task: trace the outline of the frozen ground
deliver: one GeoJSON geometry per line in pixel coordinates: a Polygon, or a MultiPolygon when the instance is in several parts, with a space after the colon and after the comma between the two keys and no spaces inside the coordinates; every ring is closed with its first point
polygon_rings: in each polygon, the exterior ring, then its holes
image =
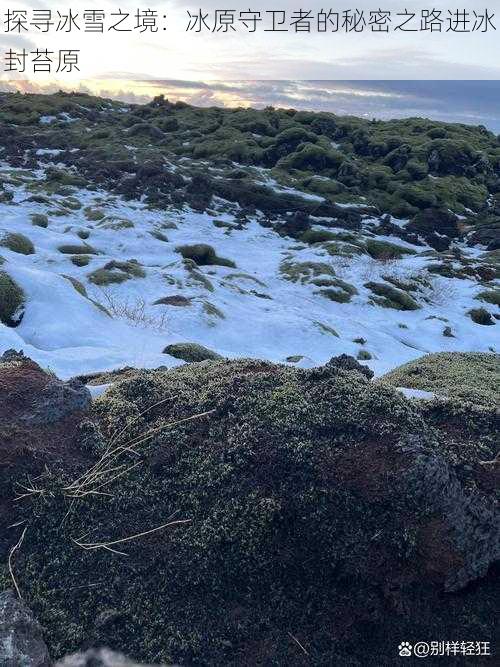
{"type": "MultiPolygon", "coordinates": [[[[0,325],[0,353],[11,347],[20,350],[63,378],[127,366],[142,367],[174,366],[182,362],[162,352],[169,343],[197,342],[227,357],[253,357],[288,363],[306,367],[321,364],[341,352],[358,356],[378,374],[424,354],[439,351],[498,351],[498,326],[478,326],[466,313],[483,305],[474,297],[482,290],[474,280],[430,276],[424,268],[429,264],[429,247],[414,247],[390,236],[385,239],[416,251],[396,261],[378,261],[363,253],[350,256],[328,254],[324,244],[305,245],[259,224],[258,216],[237,229],[232,213],[165,212],[149,210],[139,202],[125,202],[104,192],[74,191],[72,198],[81,206],[76,210],[65,209],[64,197],[52,195],[50,203],[26,201],[33,194],[22,185],[11,186],[15,202],[0,204],[0,236],[18,232],[31,239],[36,252],[25,255],[0,246],[0,256],[5,260],[0,270],[9,274],[23,289],[26,299],[24,316],[16,328],[0,325]],[[363,285],[369,281],[381,282],[388,275],[407,282],[426,276],[426,285],[412,295],[421,308],[405,312],[375,304],[372,292],[363,285]],[[322,275],[300,274],[297,281],[283,267],[313,262],[325,265],[357,291],[348,303],[333,302],[320,293],[322,275]],[[95,285],[88,279],[91,273],[113,261],[122,262],[136,259],[145,273],[144,277],[130,277],[119,284],[95,285]],[[209,243],[220,256],[234,261],[236,268],[215,265],[188,267],[176,248],[182,244],[209,243]],[[58,249],[67,244],[92,246],[87,266],[76,266],[72,260],[76,253],[66,254],[58,249]],[[154,304],[156,300],[174,296],[189,299],[184,305],[154,304]],[[47,229],[33,224],[31,214],[48,215],[47,229]],[[101,220],[89,220],[88,206],[105,214],[101,220]],[[68,277],[78,280],[87,290],[87,297],[79,293],[68,277]],[[453,337],[443,335],[444,327],[450,327],[453,337]],[[107,315],[96,304],[106,307],[107,315]]],[[[41,176],[35,172],[18,172],[28,185],[41,176]]],[[[463,252],[473,258],[479,251],[462,246],[463,252]]],[[[4,175],[12,172],[4,166],[4,175]]]]}

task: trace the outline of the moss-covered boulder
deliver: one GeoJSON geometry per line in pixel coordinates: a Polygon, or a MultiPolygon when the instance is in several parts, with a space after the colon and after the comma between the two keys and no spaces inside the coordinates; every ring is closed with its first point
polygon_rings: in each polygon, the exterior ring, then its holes
{"type": "Polygon", "coordinates": [[[235,268],[236,264],[232,260],[218,256],[211,245],[199,243],[201,244],[183,245],[176,248],[176,251],[180,253],[184,259],[188,259],[194,261],[198,266],[211,265],[220,265],[235,268]]]}
{"type": "Polygon", "coordinates": [[[24,310],[25,296],[23,291],[19,285],[4,271],[0,271],[0,322],[9,327],[14,327],[19,324],[23,316],[24,310]]]}
{"type": "Polygon", "coordinates": [[[34,254],[35,250],[34,246],[30,239],[21,233],[5,233],[0,239],[0,246],[6,247],[13,252],[26,255],[34,254]]]}
{"type": "Polygon", "coordinates": [[[117,383],[95,402],[91,417],[80,425],[79,455],[60,460],[54,447],[51,467],[36,478],[36,492],[16,503],[11,522],[29,520],[10,533],[14,544],[27,524],[21,549],[16,551],[13,565],[25,599],[43,623],[54,659],[86,645],[108,645],[148,662],[214,665],[392,665],[396,646],[387,637],[405,638],[411,643],[433,635],[437,626],[443,636],[480,636],[485,641],[493,640],[498,579],[486,572],[498,554],[496,514],[491,483],[478,461],[492,459],[496,452],[480,435],[473,444],[428,424],[421,408],[387,385],[375,384],[355,369],[357,361],[304,370],[252,360],[197,363],[170,370],[146,371],[117,383]]]}
{"type": "Polygon", "coordinates": [[[495,325],[495,321],[492,317],[490,312],[484,308],[474,308],[469,310],[468,313],[473,322],[480,325],[486,326],[490,326],[495,325]]]}
{"type": "Polygon", "coordinates": [[[190,342],[169,344],[163,351],[164,353],[187,362],[199,362],[209,360],[215,360],[222,359],[222,356],[215,352],[199,344],[190,342]]]}
{"type": "Polygon", "coordinates": [[[133,259],[125,261],[118,261],[114,260],[105,264],[104,267],[95,270],[89,274],[88,278],[90,282],[98,286],[105,286],[116,283],[119,284],[127,280],[134,278],[144,278],[147,274],[138,261],[133,259]]]}
{"type": "Polygon", "coordinates": [[[370,281],[364,284],[369,289],[377,296],[371,298],[378,304],[384,307],[407,311],[420,309],[419,304],[408,294],[404,291],[387,284],[370,281]]]}
{"type": "Polygon", "coordinates": [[[44,228],[48,228],[49,221],[48,216],[44,214],[35,213],[30,216],[32,224],[32,225],[44,228]]]}

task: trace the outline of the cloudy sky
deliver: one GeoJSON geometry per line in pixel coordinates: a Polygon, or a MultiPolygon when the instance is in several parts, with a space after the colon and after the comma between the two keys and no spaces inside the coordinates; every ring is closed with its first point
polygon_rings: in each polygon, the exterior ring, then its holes
{"type": "MultiPolygon", "coordinates": [[[[230,33],[185,31],[189,21],[188,12],[208,14],[207,23],[213,24],[215,10],[226,7],[215,0],[197,0],[196,4],[180,0],[153,1],[141,7],[158,11],[158,32],[136,31],[133,15],[140,3],[74,1],[62,5],[25,0],[17,0],[15,8],[27,10],[29,19],[33,9],[51,9],[57,24],[57,9],[65,13],[69,4],[79,16],[78,21],[83,28],[83,11],[93,7],[105,12],[105,34],[54,31],[44,34],[31,27],[20,34],[5,32],[4,14],[0,30],[0,50],[3,59],[6,50],[63,49],[80,49],[80,71],[72,74],[34,74],[29,63],[25,73],[0,72],[0,88],[30,90],[81,89],[124,99],[142,101],[161,91],[174,99],[184,99],[196,104],[267,105],[320,109],[381,118],[405,115],[425,115],[448,120],[484,124],[500,132],[500,0],[473,1],[435,0],[431,3],[385,0],[382,9],[392,12],[392,29],[404,21],[400,14],[407,8],[418,15],[408,26],[420,26],[419,13],[429,7],[442,10],[443,32],[403,32],[375,33],[369,29],[359,33],[334,32],[322,33],[270,33],[259,29],[253,34],[240,30],[230,33]],[[470,29],[488,9],[496,29],[464,33],[448,32],[448,10],[469,10],[470,29]],[[132,27],[130,32],[118,33],[106,29],[115,20],[113,16],[119,9],[132,15],[121,27],[132,27]]],[[[328,7],[315,0],[302,4],[279,0],[271,4],[235,0],[226,6],[236,11],[259,10],[267,26],[270,19],[268,10],[285,10],[288,18],[299,8],[311,9],[313,15],[328,7]]],[[[354,4],[330,2],[334,12],[357,8],[364,11],[368,21],[370,10],[379,9],[380,1],[358,0],[354,4]]]]}

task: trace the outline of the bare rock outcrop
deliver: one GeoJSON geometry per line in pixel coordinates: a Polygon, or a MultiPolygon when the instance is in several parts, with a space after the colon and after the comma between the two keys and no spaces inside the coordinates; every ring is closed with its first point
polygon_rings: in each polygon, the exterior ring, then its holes
{"type": "Polygon", "coordinates": [[[0,666],[5,667],[50,667],[50,661],[47,647],[43,640],[41,627],[25,604],[17,598],[13,591],[8,590],[0,594],[0,666]]]}

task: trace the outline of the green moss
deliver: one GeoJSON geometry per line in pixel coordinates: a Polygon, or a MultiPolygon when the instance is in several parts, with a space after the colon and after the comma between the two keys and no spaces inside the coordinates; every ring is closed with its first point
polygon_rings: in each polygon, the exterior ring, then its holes
{"type": "Polygon", "coordinates": [[[331,287],[322,289],[315,293],[338,303],[346,303],[350,301],[352,297],[358,293],[357,289],[353,286],[337,278],[330,281],[331,287]]]}
{"type": "Polygon", "coordinates": [[[134,228],[134,223],[131,221],[126,219],[110,218],[106,218],[103,222],[99,223],[99,227],[103,229],[107,229],[115,231],[126,229],[134,228]]]}
{"type": "Polygon", "coordinates": [[[303,233],[300,238],[303,242],[312,244],[316,243],[320,243],[333,240],[337,238],[337,236],[335,233],[325,230],[314,230],[310,229],[303,233]]]}
{"type": "Polygon", "coordinates": [[[87,298],[87,292],[85,287],[80,281],[75,278],[71,276],[65,275],[62,276],[69,281],[77,292],[81,295],[87,298]]]}
{"type": "Polygon", "coordinates": [[[6,247],[13,252],[25,255],[35,254],[35,250],[34,246],[30,239],[21,233],[12,233],[8,232],[0,240],[0,246],[6,247]]]}
{"type": "Polygon", "coordinates": [[[500,306],[500,289],[495,289],[491,290],[484,291],[478,294],[476,298],[494,305],[500,306]]]}
{"type": "Polygon", "coordinates": [[[420,285],[416,282],[403,280],[397,277],[389,275],[382,275],[381,277],[387,282],[391,283],[395,287],[406,292],[418,291],[420,285]]]}
{"type": "Polygon", "coordinates": [[[151,236],[156,239],[163,242],[168,242],[168,237],[164,234],[158,230],[154,230],[150,232],[151,236]]]}
{"type": "Polygon", "coordinates": [[[99,286],[104,286],[115,283],[121,283],[132,278],[144,278],[147,274],[136,260],[130,260],[128,261],[113,261],[109,262],[99,269],[97,269],[88,275],[88,280],[92,283],[99,286]]]}
{"type": "Polygon", "coordinates": [[[371,353],[366,350],[361,350],[357,353],[356,358],[359,360],[368,360],[372,359],[372,357],[371,353]]]}
{"type": "Polygon", "coordinates": [[[304,284],[309,282],[313,279],[322,276],[335,276],[335,273],[332,267],[328,264],[321,262],[314,262],[310,261],[302,262],[297,262],[290,260],[284,260],[280,265],[279,270],[281,275],[287,280],[294,282],[300,282],[304,284]]]}
{"type": "Polygon", "coordinates": [[[4,271],[0,271],[0,322],[9,327],[13,327],[17,326],[22,318],[25,299],[24,293],[20,286],[4,271]]]}
{"type": "Polygon", "coordinates": [[[210,317],[214,317],[220,319],[225,319],[224,313],[217,307],[213,304],[205,300],[202,305],[204,312],[210,317]]]}
{"type": "Polygon", "coordinates": [[[89,274],[88,275],[88,281],[100,287],[105,286],[112,284],[119,284],[124,282],[130,279],[130,276],[126,273],[118,271],[113,271],[102,268],[101,269],[97,269],[89,274]]]}
{"type": "Polygon", "coordinates": [[[195,343],[186,342],[184,343],[177,343],[168,345],[163,351],[165,353],[178,359],[181,359],[189,363],[210,360],[215,360],[222,359],[221,355],[199,344],[195,343]]]}
{"type": "Polygon", "coordinates": [[[73,197],[69,197],[67,198],[62,200],[61,202],[62,206],[72,211],[76,211],[81,209],[82,208],[82,204],[81,203],[77,198],[73,197]]]}
{"type": "Polygon", "coordinates": [[[33,225],[38,227],[47,228],[48,226],[49,221],[48,217],[44,214],[39,214],[35,213],[30,216],[33,225]]]}
{"type": "Polygon", "coordinates": [[[76,244],[65,244],[58,247],[59,252],[64,254],[79,255],[84,255],[99,254],[99,251],[87,244],[78,245],[76,244]]]}
{"type": "MultiPolygon", "coordinates": [[[[462,497],[462,478],[447,485],[462,447],[457,445],[450,453],[424,419],[421,409],[388,386],[369,382],[361,373],[332,366],[303,370],[251,360],[190,364],[177,369],[138,373],[113,385],[94,405],[91,417],[82,427],[79,462],[70,456],[63,473],[58,466],[36,480],[45,497],[26,499],[19,511],[31,520],[15,562],[17,579],[23,583],[23,596],[44,626],[54,660],[87,642],[118,648],[142,661],[196,665],[272,664],[277,665],[331,665],[366,664],[366,654],[374,655],[376,664],[390,665],[395,648],[386,642],[395,626],[403,637],[430,636],[435,626],[451,637],[460,628],[469,635],[478,624],[487,638],[494,633],[494,592],[489,592],[493,579],[455,595],[443,595],[443,579],[461,574],[463,559],[449,557],[463,552],[469,566],[471,550],[486,567],[492,557],[486,546],[495,536],[491,514],[468,529],[457,525],[458,533],[434,538],[447,554],[426,553],[423,540],[438,521],[452,521],[450,508],[470,508],[475,519],[489,499],[477,486],[462,497]],[[140,464],[102,488],[110,495],[66,499],[62,490],[98,461],[113,435],[125,428],[120,445],[141,442],[140,464]],[[379,573],[383,573],[385,586],[398,584],[412,615],[381,601],[379,573]],[[331,641],[332,619],[344,619],[349,608],[348,634],[331,641]],[[75,542],[102,543],[128,539],[111,547],[125,555],[100,548],[86,550],[75,542]],[[377,632],[366,633],[366,604],[377,627],[377,632]],[[475,531],[484,536],[479,553],[469,546],[475,531]],[[131,539],[173,521],[183,522],[131,539]],[[307,647],[307,658],[294,639],[307,647]],[[447,566],[443,575],[435,565],[447,566]],[[427,567],[434,569],[429,583],[427,567]]],[[[126,449],[114,465],[139,461],[126,449]]],[[[478,451],[465,447],[472,460],[478,451]]]]}
{"type": "Polygon", "coordinates": [[[417,302],[410,296],[406,293],[402,291],[384,283],[379,283],[370,281],[364,285],[380,298],[378,299],[373,298],[378,304],[384,307],[397,309],[398,310],[415,310],[420,308],[417,302]]]}
{"type": "Polygon", "coordinates": [[[89,206],[84,209],[84,214],[88,221],[99,221],[103,220],[106,216],[105,212],[99,209],[94,208],[89,206]]]}
{"type": "Polygon", "coordinates": [[[214,292],[214,287],[211,281],[200,271],[196,268],[197,266],[192,260],[188,259],[184,261],[184,265],[186,269],[189,274],[191,280],[200,285],[201,285],[210,292],[214,292]]]}
{"type": "Polygon", "coordinates": [[[382,377],[381,381],[397,387],[406,387],[434,392],[439,395],[454,397],[474,403],[481,403],[498,405],[500,401],[500,355],[496,354],[449,352],[444,352],[427,355],[401,366],[382,377]]]}
{"type": "Polygon", "coordinates": [[[409,249],[389,242],[373,239],[366,240],[365,247],[367,252],[372,258],[380,260],[386,260],[399,259],[406,254],[415,254],[415,251],[409,249]]]}
{"type": "Polygon", "coordinates": [[[210,265],[218,265],[236,268],[236,264],[231,260],[218,256],[212,246],[205,244],[196,244],[192,245],[177,246],[176,251],[182,255],[184,259],[189,259],[195,262],[195,264],[199,266],[210,265]]]}
{"type": "Polygon", "coordinates": [[[338,338],[340,338],[340,337],[337,331],[328,325],[325,324],[319,321],[314,321],[313,323],[319,330],[322,334],[326,334],[334,336],[338,338]]]}
{"type": "Polygon", "coordinates": [[[327,169],[338,168],[345,159],[345,155],[336,150],[323,148],[323,147],[309,143],[305,143],[298,147],[297,151],[291,153],[278,162],[278,166],[283,169],[292,170],[290,169],[304,170],[321,171],[327,169]]]}
{"type": "Polygon", "coordinates": [[[91,258],[87,255],[76,255],[70,258],[72,263],[76,266],[81,267],[87,266],[89,263],[91,258]]]}
{"type": "Polygon", "coordinates": [[[490,313],[486,309],[482,308],[474,308],[470,310],[469,309],[468,313],[470,317],[476,324],[490,326],[496,324],[492,317],[490,313]]]}

